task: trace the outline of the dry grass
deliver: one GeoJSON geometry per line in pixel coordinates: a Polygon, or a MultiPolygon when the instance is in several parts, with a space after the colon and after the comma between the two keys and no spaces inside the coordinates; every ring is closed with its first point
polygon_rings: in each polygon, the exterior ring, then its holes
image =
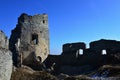
{"type": "MultiPolygon", "coordinates": [[[[20,68],[16,69],[17,70],[13,72],[12,75],[11,80],[58,80],[56,77],[46,72],[42,71],[35,71],[28,67],[24,67],[20,68]]],[[[98,72],[104,72],[104,70],[109,70],[108,78],[109,77],[120,77],[120,66],[113,66],[109,65],[105,65],[101,67],[99,69],[93,73],[94,74],[98,72]]],[[[90,78],[85,75],[79,75],[77,76],[73,76],[63,77],[66,78],[61,80],[92,80],[90,78]]]]}
{"type": "Polygon", "coordinates": [[[89,76],[93,75],[97,73],[101,74],[103,72],[107,70],[109,73],[108,72],[107,77],[120,77],[120,66],[118,65],[115,66],[111,65],[104,65],[102,66],[97,70],[93,72],[88,75],[89,76]]]}
{"type": "Polygon", "coordinates": [[[100,70],[108,70],[109,72],[108,76],[113,77],[120,77],[120,66],[118,65],[119,66],[115,65],[117,66],[105,65],[101,67],[100,70]]]}
{"type": "Polygon", "coordinates": [[[103,69],[116,69],[120,70],[120,66],[118,65],[114,66],[110,65],[104,65],[100,68],[103,69]]]}
{"type": "Polygon", "coordinates": [[[56,77],[55,77],[52,75],[48,73],[41,71],[33,71],[32,69],[26,68],[18,68],[17,70],[12,73],[11,80],[57,80],[56,77]]]}

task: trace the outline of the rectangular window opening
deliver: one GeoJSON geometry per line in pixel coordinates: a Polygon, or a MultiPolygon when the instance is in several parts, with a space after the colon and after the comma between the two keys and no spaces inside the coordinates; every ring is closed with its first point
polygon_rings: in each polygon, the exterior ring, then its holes
{"type": "Polygon", "coordinates": [[[43,20],[43,24],[45,24],[45,20],[43,20]]]}
{"type": "Polygon", "coordinates": [[[82,55],[83,55],[83,49],[79,49],[79,54],[82,55]]]}
{"type": "Polygon", "coordinates": [[[38,35],[36,34],[32,34],[32,43],[35,45],[39,44],[38,43],[38,35]]]}
{"type": "Polygon", "coordinates": [[[107,54],[106,50],[102,50],[102,55],[107,55],[107,54]]]}

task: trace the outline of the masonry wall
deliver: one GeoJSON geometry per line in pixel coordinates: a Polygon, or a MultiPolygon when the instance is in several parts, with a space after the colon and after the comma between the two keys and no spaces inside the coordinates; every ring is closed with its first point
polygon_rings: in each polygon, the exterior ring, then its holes
{"type": "Polygon", "coordinates": [[[0,48],[3,48],[8,49],[9,42],[7,37],[5,36],[4,32],[0,30],[0,48]]]}
{"type": "Polygon", "coordinates": [[[24,13],[18,18],[18,24],[17,24],[15,29],[11,31],[13,32],[12,33],[10,39],[10,49],[13,53],[13,59],[15,64],[22,63],[20,64],[29,65],[34,65],[35,61],[36,62],[42,63],[47,57],[49,53],[49,37],[48,22],[48,18],[47,14],[40,14],[32,16],[28,15],[24,13]]]}
{"type": "MultiPolygon", "coordinates": [[[[119,49],[120,44],[119,44],[120,42],[118,41],[112,40],[108,40],[100,39],[102,40],[95,41],[90,43],[90,48],[86,48],[85,45],[86,44],[82,42],[76,43],[68,43],[63,45],[63,51],[61,55],[55,55],[57,56],[53,55],[49,56],[48,57],[46,60],[47,63],[56,63],[57,67],[56,65],[57,69],[56,67],[58,73],[67,73],[71,74],[71,72],[77,73],[80,72],[76,69],[79,68],[81,69],[82,66],[91,66],[93,67],[90,69],[95,69],[93,68],[101,65],[110,64],[114,64],[119,63],[120,59],[119,55],[120,55],[119,49]],[[79,54],[79,50],[82,49],[83,49],[83,55],[79,54]],[[107,52],[107,54],[102,54],[102,50],[106,50],[107,52]],[[62,72],[59,72],[60,71],[62,72]]],[[[88,68],[90,67],[86,67],[88,68]]],[[[85,71],[84,69],[83,71],[85,71]]]]}
{"type": "Polygon", "coordinates": [[[96,52],[101,54],[102,50],[106,50],[107,54],[114,54],[118,52],[120,52],[120,41],[110,40],[100,39],[102,40],[95,41],[90,43],[90,49],[96,51],[96,52]]]}

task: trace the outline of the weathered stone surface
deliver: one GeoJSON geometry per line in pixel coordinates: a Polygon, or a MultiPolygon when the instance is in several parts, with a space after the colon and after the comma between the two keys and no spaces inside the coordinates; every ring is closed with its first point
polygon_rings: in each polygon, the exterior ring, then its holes
{"type": "Polygon", "coordinates": [[[10,80],[11,75],[12,71],[12,54],[8,49],[8,42],[9,44],[8,40],[3,31],[0,31],[0,80],[10,80]]]}
{"type": "Polygon", "coordinates": [[[0,48],[3,48],[8,49],[8,46],[9,42],[3,31],[0,30],[0,48]]]}
{"type": "Polygon", "coordinates": [[[31,16],[26,14],[22,14],[18,19],[18,23],[16,27],[12,32],[10,39],[10,49],[13,53],[13,56],[14,64],[20,63],[21,64],[28,65],[32,65],[37,64],[34,62],[38,62],[40,63],[44,61],[47,57],[49,53],[49,39],[48,22],[48,16],[46,14],[38,15],[31,16]]]}
{"type": "Polygon", "coordinates": [[[0,52],[0,80],[10,80],[11,75],[12,71],[12,54],[9,50],[3,49],[1,47],[0,52]]]}

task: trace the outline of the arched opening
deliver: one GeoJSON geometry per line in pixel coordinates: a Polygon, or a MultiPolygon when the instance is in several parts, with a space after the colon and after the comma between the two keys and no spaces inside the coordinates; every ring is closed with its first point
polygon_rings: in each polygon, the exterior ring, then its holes
{"type": "Polygon", "coordinates": [[[79,55],[83,55],[83,49],[79,49],[79,55]]]}
{"type": "Polygon", "coordinates": [[[102,50],[102,55],[107,55],[107,54],[106,50],[102,50]]]}
{"type": "Polygon", "coordinates": [[[42,58],[39,56],[37,56],[36,59],[40,64],[42,62],[42,58]]]}

